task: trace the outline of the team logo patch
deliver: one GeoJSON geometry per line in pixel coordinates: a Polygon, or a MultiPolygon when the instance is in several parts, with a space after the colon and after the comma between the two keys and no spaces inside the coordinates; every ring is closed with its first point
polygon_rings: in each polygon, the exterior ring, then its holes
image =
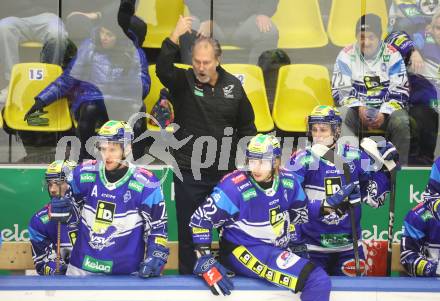
{"type": "Polygon", "coordinates": [[[233,94],[231,93],[233,93],[234,85],[233,84],[223,87],[223,91],[225,99],[226,98],[233,98],[233,94]]]}
{"type": "Polygon", "coordinates": [[[131,197],[131,192],[128,190],[127,190],[123,197],[124,203],[126,203],[130,200],[132,196],[131,197]]]}
{"type": "MultiPolygon", "coordinates": [[[[354,259],[351,259],[344,262],[341,267],[341,271],[347,276],[352,276],[352,277],[356,276],[355,261],[354,259]]],[[[366,271],[366,267],[365,262],[364,260],[360,259],[360,265],[359,263],[360,271],[361,275],[364,275],[366,271]]]]}
{"type": "Polygon", "coordinates": [[[292,253],[288,251],[284,251],[277,257],[276,262],[277,266],[281,269],[286,269],[292,267],[294,264],[298,262],[300,257],[299,257],[293,253],[292,253]]]}

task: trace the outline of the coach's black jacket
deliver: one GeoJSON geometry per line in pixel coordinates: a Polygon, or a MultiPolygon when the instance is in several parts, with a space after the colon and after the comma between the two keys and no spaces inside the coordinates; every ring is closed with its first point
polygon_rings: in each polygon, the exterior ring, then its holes
{"type": "MultiPolygon", "coordinates": [[[[179,56],[179,47],[168,38],[163,42],[156,66],[156,73],[162,84],[170,90],[175,113],[175,121],[181,128],[174,134],[179,141],[193,134],[192,139],[180,149],[174,152],[175,159],[181,169],[190,169],[194,141],[200,136],[209,136],[215,138],[217,142],[216,157],[215,163],[209,168],[202,169],[202,173],[218,173],[219,158],[222,139],[226,127],[233,127],[233,140],[230,155],[229,170],[235,169],[235,158],[237,142],[241,137],[256,135],[256,129],[254,123],[254,112],[240,81],[233,75],[225,71],[221,66],[217,67],[219,76],[215,86],[201,83],[196,79],[192,68],[185,70],[174,66],[175,59],[179,56]]],[[[203,152],[206,153],[206,144],[203,152]]]]}

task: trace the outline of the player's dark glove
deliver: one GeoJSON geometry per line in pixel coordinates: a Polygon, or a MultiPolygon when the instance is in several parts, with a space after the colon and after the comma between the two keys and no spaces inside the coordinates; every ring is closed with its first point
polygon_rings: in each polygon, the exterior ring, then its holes
{"type": "Polygon", "coordinates": [[[72,213],[72,202],[70,198],[65,196],[65,197],[58,198],[60,197],[53,197],[49,205],[49,210],[50,218],[51,220],[63,223],[67,223],[72,213]]]}
{"type": "Polygon", "coordinates": [[[434,197],[424,197],[424,201],[426,202],[427,206],[431,212],[434,217],[439,221],[440,221],[440,195],[438,195],[434,197]]]}
{"type": "Polygon", "coordinates": [[[230,295],[233,288],[232,280],[228,278],[228,270],[223,266],[210,254],[206,254],[199,257],[194,267],[193,273],[197,275],[201,275],[204,280],[208,285],[214,295],[230,295]]]}
{"type": "Polygon", "coordinates": [[[325,200],[323,206],[326,207],[330,207],[334,209],[336,213],[340,216],[344,215],[346,211],[350,205],[354,205],[360,202],[360,191],[359,186],[353,183],[349,183],[349,184],[342,186],[340,190],[325,200]]]}
{"type": "Polygon", "coordinates": [[[56,268],[56,263],[55,261],[51,261],[47,262],[44,266],[44,272],[43,270],[44,275],[65,275],[67,268],[67,267],[66,263],[62,260],[60,260],[59,266],[59,270],[57,273],[56,268]]]}
{"type": "Polygon", "coordinates": [[[148,253],[147,257],[144,262],[141,263],[139,269],[139,277],[143,278],[156,277],[160,276],[162,271],[164,268],[168,258],[169,254],[169,249],[165,247],[156,244],[153,246],[148,248],[148,253]]]}
{"type": "Polygon", "coordinates": [[[35,103],[33,105],[27,112],[24,116],[24,121],[28,120],[30,116],[38,111],[42,110],[44,108],[44,104],[38,101],[35,101],[35,103]]]}

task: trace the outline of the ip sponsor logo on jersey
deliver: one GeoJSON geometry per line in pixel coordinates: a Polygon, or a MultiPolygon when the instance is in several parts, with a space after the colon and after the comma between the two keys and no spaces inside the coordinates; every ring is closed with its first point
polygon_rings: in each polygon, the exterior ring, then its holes
{"type": "Polygon", "coordinates": [[[286,269],[292,267],[293,265],[299,261],[300,257],[299,257],[293,253],[292,253],[288,251],[284,251],[277,257],[276,262],[277,266],[282,269],[286,269]]]}
{"type": "Polygon", "coordinates": [[[340,177],[325,177],[324,180],[324,184],[326,196],[327,197],[331,196],[340,190],[342,185],[340,177]]]}
{"type": "Polygon", "coordinates": [[[78,230],[73,230],[75,231],[69,231],[68,234],[70,242],[72,246],[74,245],[78,236],[78,230]]]}
{"type": "Polygon", "coordinates": [[[113,221],[114,216],[116,208],[116,204],[111,203],[103,201],[98,201],[98,205],[96,207],[96,213],[95,218],[96,222],[108,225],[110,225],[113,221]]]}

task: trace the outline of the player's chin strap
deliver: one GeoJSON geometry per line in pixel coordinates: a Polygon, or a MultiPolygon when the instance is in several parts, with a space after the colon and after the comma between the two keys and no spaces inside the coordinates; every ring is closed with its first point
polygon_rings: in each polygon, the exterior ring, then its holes
{"type": "MultiPolygon", "coordinates": [[[[349,184],[351,182],[351,178],[350,169],[348,165],[341,156],[334,151],[334,147],[330,148],[324,145],[320,144],[314,144],[312,147],[312,152],[326,160],[335,164],[336,160],[340,160],[343,165],[344,176],[346,180],[346,184],[349,184]]],[[[349,210],[349,214],[351,225],[352,239],[355,261],[355,266],[356,276],[361,276],[360,267],[360,261],[359,252],[357,231],[356,226],[355,215],[353,206],[350,202],[348,206],[349,210]]]]}

